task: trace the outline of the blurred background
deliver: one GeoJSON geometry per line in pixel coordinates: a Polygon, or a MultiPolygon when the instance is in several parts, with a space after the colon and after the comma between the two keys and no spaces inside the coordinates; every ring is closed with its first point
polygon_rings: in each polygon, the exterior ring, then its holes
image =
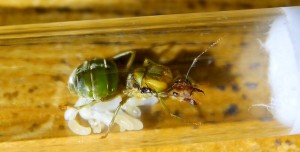
{"type": "MultiPolygon", "coordinates": [[[[114,18],[135,17],[172,14],[178,14],[195,13],[221,11],[266,8],[293,6],[299,6],[300,2],[299,0],[251,0],[246,1],[232,0],[18,0],[8,0],[4,1],[0,1],[0,26],[27,24],[59,22],[84,20],[105,19],[114,18]]],[[[265,149],[269,149],[281,151],[291,150],[299,150],[299,142],[300,136],[288,136],[284,137],[271,137],[263,139],[250,139],[237,141],[223,142],[215,142],[215,150],[211,143],[206,145],[212,147],[205,150],[211,149],[213,151],[218,149],[218,145],[227,146],[227,150],[236,148],[236,144],[241,144],[245,147],[254,148],[261,145],[265,149]]],[[[22,54],[16,50],[14,55],[10,56],[6,59],[14,58],[18,59],[23,59],[15,54],[22,54]]],[[[56,132],[60,129],[65,129],[63,125],[58,125],[55,133],[64,136],[64,133],[56,132]]],[[[13,52],[13,48],[7,48],[3,47],[3,52],[13,52]]],[[[17,111],[16,107],[7,110],[9,114],[17,111]]],[[[4,114],[0,112],[0,118],[11,119],[4,114]]],[[[234,40],[238,46],[240,38],[239,37],[234,40]]],[[[60,78],[54,77],[55,81],[61,81],[60,78]]],[[[3,123],[3,124],[12,125],[9,121],[3,123]]],[[[0,134],[3,138],[2,141],[6,139],[5,135],[0,134]]],[[[48,113],[55,113],[58,111],[50,111],[49,109],[48,113]]],[[[50,132],[48,136],[54,136],[53,132],[50,132]]],[[[35,54],[34,49],[30,48],[29,50],[33,50],[32,56],[35,54]]],[[[48,98],[49,94],[45,95],[44,94],[40,95],[48,98]]],[[[47,112],[42,109],[46,116],[48,119],[47,112]]],[[[231,110],[231,112],[235,113],[234,106],[231,110]]],[[[33,124],[31,129],[37,126],[37,124],[33,124]]],[[[206,147],[205,143],[201,143],[202,147],[206,147]]],[[[35,119],[36,113],[34,116],[28,120],[35,119]]],[[[66,123],[60,118],[61,124],[66,123]]],[[[241,43],[241,47],[245,46],[245,43],[241,43]]],[[[8,97],[19,95],[12,94],[8,97]]],[[[35,50],[41,50],[39,46],[35,50]]],[[[92,51],[85,53],[90,55],[92,51]]],[[[23,132],[23,130],[19,128],[19,132],[23,132]]],[[[9,132],[9,135],[14,134],[13,132],[9,132]]],[[[37,119],[45,120],[43,118],[36,118],[37,119]]],[[[199,147],[200,144],[193,145],[199,147]]],[[[33,110],[28,109],[29,113],[33,110]]],[[[31,81],[37,81],[35,78],[31,81]]],[[[32,92],[37,90],[33,88],[32,92]]],[[[40,81],[44,82],[45,78],[40,81]]],[[[62,60],[61,64],[65,64],[62,60]]],[[[19,122],[23,124],[23,120],[19,122]]],[[[91,55],[96,55],[96,52],[91,55]]],[[[61,115],[64,112],[60,111],[61,115]]],[[[19,93],[20,99],[22,97],[19,93]]],[[[36,60],[34,57],[32,60],[36,60]]]]}
{"type": "Polygon", "coordinates": [[[295,6],[300,4],[300,0],[250,0],[246,1],[234,0],[83,0],[11,0],[4,1],[0,1],[0,25],[9,25],[37,23],[56,22],[82,20],[86,20],[110,18],[157,15],[202,12],[218,11],[237,10],[261,8],[266,8],[290,6],[295,6]]]}

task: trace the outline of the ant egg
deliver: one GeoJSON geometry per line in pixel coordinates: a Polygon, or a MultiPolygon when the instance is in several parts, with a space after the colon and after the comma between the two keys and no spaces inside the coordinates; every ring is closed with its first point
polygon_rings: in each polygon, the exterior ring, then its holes
{"type": "MultiPolygon", "coordinates": [[[[99,102],[93,105],[88,104],[92,101],[87,101],[90,99],[82,98],[78,99],[76,103],[74,108],[70,107],[66,110],[65,115],[65,120],[68,121],[68,126],[74,134],[83,135],[88,135],[92,133],[101,133],[105,127],[109,127],[109,124],[114,114],[115,110],[120,103],[122,99],[120,95],[119,95],[109,100],[104,102],[99,102]],[[90,126],[82,126],[76,119],[77,114],[83,120],[87,121],[90,126]]],[[[141,111],[138,106],[145,105],[151,105],[157,102],[157,99],[152,97],[145,99],[141,99],[133,97],[128,99],[126,103],[121,107],[121,110],[116,117],[115,123],[119,125],[120,131],[133,130],[139,130],[143,129],[143,123],[137,118],[141,116],[141,111]]]]}

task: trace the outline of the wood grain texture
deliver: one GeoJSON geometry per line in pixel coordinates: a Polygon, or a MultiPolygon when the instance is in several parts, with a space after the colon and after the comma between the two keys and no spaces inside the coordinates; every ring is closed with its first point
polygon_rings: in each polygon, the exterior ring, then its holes
{"type": "Polygon", "coordinates": [[[83,1],[79,0],[24,0],[20,1],[0,1],[0,10],[1,16],[0,25],[6,25],[25,24],[36,23],[57,22],[81,20],[101,19],[140,16],[162,15],[169,14],[198,13],[199,12],[224,11],[233,10],[280,7],[291,6],[296,6],[300,5],[300,2],[296,0],[266,0],[262,1],[258,0],[247,1],[231,0],[183,0],[185,1],[179,0],[128,0],[124,1],[120,0],[87,0],[83,1]],[[25,13],[27,17],[23,17],[25,13]]]}
{"type": "MultiPolygon", "coordinates": [[[[56,151],[60,150],[67,151],[129,151],[181,151],[185,149],[186,151],[193,150],[203,150],[210,145],[214,145],[222,149],[226,149],[235,151],[244,150],[250,151],[261,148],[261,149],[265,149],[263,146],[256,143],[256,139],[244,140],[244,144],[237,147],[232,145],[230,146],[228,141],[225,141],[223,146],[220,141],[224,139],[234,139],[240,134],[244,134],[244,138],[256,138],[267,135],[274,135],[274,132],[282,131],[282,128],[277,125],[276,122],[269,122],[267,124],[260,124],[263,122],[255,121],[250,122],[240,123],[224,123],[202,126],[197,128],[189,127],[183,127],[163,129],[156,129],[137,131],[133,132],[115,133],[110,134],[108,138],[101,140],[99,135],[81,136],[77,136],[60,138],[56,138],[11,142],[6,142],[0,143],[0,150],[5,150],[18,151],[23,147],[22,151],[56,151]],[[278,126],[272,129],[261,132],[261,130],[251,129],[254,125],[263,127],[272,126],[278,126]],[[231,129],[235,129],[234,134],[228,134],[231,129]],[[255,134],[258,132],[262,133],[259,135],[255,134]],[[252,145],[246,142],[252,143],[252,145]]],[[[293,139],[294,137],[288,141],[275,138],[268,138],[268,143],[275,149],[286,144],[287,148],[299,149],[299,141],[293,139]]],[[[230,141],[234,143],[238,141],[230,141]]]]}
{"type": "MultiPolygon", "coordinates": [[[[40,25],[31,25],[0,27],[0,68],[1,72],[0,85],[0,105],[0,151],[93,151],[223,151],[299,151],[299,136],[269,137],[274,136],[286,135],[289,130],[272,119],[272,115],[265,108],[249,108],[256,103],[269,103],[270,93],[267,78],[268,56],[261,47],[258,40],[264,41],[270,23],[279,13],[275,10],[254,10],[245,13],[237,12],[203,14],[199,13],[168,16],[115,19],[83,22],[56,23],[40,25]],[[159,104],[152,107],[144,107],[142,118],[144,125],[144,130],[140,131],[119,133],[116,126],[107,139],[99,140],[100,135],[80,136],[75,136],[66,126],[60,106],[73,105],[77,98],[69,93],[67,86],[67,79],[73,68],[85,60],[93,58],[110,57],[120,52],[131,49],[138,50],[137,67],[146,56],[172,68],[175,74],[184,73],[191,63],[194,57],[220,37],[223,37],[219,44],[204,55],[190,75],[206,94],[198,97],[202,104],[197,108],[171,100],[167,101],[173,112],[181,115],[187,120],[204,122],[201,126],[195,128],[171,118],[165,114],[159,104]]],[[[95,4],[89,1],[79,7],[78,3],[69,2],[49,4],[46,0],[34,5],[31,0],[16,4],[1,2],[3,9],[1,25],[14,24],[33,23],[128,16],[137,16],[159,14],[188,13],[206,10],[222,10],[221,5],[213,5],[219,1],[210,2],[205,5],[191,0],[189,5],[182,5],[181,1],[169,1],[165,4],[154,1],[150,1],[141,5],[136,1],[130,1],[119,3],[100,1],[95,4]],[[29,18],[23,18],[24,12],[28,13],[29,18]],[[107,5],[116,7],[111,10],[107,5]],[[88,8],[92,11],[84,11],[88,8]],[[102,11],[107,13],[100,15],[102,11]],[[11,14],[6,12],[16,12],[11,14]]],[[[288,5],[283,1],[270,4],[256,1],[246,6],[247,8],[270,7],[288,5]]],[[[242,8],[240,4],[228,3],[227,9],[242,8]]]]}

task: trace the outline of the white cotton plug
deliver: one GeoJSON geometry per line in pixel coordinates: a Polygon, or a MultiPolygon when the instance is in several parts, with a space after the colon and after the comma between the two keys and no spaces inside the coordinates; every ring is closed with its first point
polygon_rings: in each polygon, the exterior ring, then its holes
{"type": "Polygon", "coordinates": [[[272,100],[270,106],[270,110],[273,114],[274,118],[284,125],[288,127],[292,128],[291,134],[300,133],[300,66],[300,46],[299,42],[300,38],[300,7],[295,7],[293,8],[287,8],[283,9],[284,15],[277,18],[273,23],[270,30],[266,41],[264,46],[269,53],[269,71],[268,71],[270,87],[271,87],[272,100]]]}

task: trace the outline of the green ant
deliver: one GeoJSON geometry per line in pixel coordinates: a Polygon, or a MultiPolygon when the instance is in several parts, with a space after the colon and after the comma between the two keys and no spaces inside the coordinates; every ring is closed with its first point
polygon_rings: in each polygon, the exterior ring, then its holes
{"type": "MultiPolygon", "coordinates": [[[[128,74],[126,87],[121,94],[123,99],[122,100],[116,109],[110,122],[107,130],[105,134],[102,138],[105,138],[108,134],[120,109],[126,102],[128,98],[138,95],[143,96],[153,96],[157,97],[163,108],[173,117],[180,119],[182,118],[170,112],[170,111],[162,99],[167,97],[172,96],[181,101],[187,102],[193,105],[197,105],[197,102],[192,97],[192,93],[197,92],[204,93],[204,91],[199,89],[189,81],[188,76],[190,71],[202,54],[212,47],[217,44],[218,40],[212,44],[204,51],[196,57],[187,72],[185,77],[174,80],[171,69],[166,66],[154,62],[146,58],[142,66],[134,69],[131,73],[128,74]]],[[[83,98],[92,100],[94,101],[88,104],[93,104],[99,102],[104,102],[119,93],[120,87],[119,81],[120,79],[120,68],[116,63],[117,60],[127,57],[128,58],[126,66],[124,68],[127,74],[135,58],[135,51],[128,51],[119,54],[111,58],[105,59],[95,59],[87,61],[78,66],[72,73],[69,79],[68,84],[69,90],[74,93],[83,98]]],[[[192,124],[198,125],[198,123],[194,123],[192,124]]]]}

